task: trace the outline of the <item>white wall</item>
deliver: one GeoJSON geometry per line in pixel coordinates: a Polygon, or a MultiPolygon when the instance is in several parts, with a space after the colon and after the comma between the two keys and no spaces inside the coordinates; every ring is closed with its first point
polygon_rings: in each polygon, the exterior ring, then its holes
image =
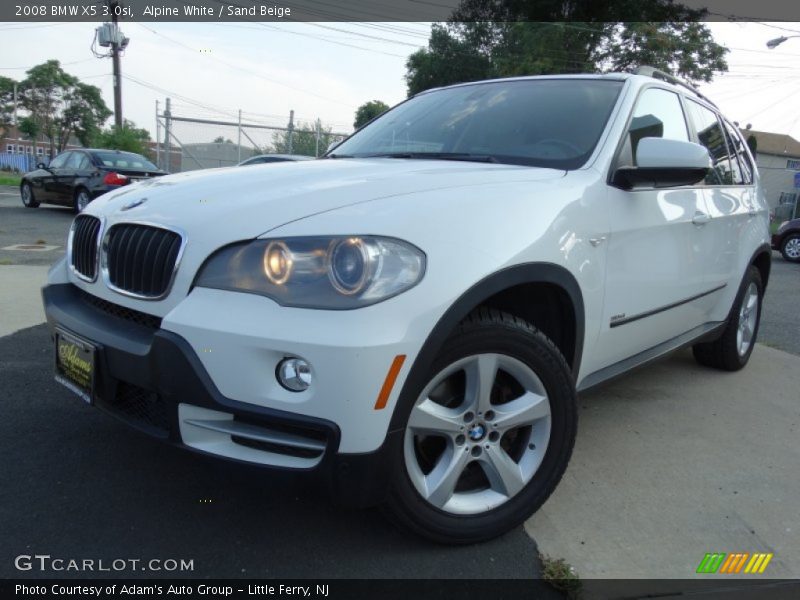
{"type": "Polygon", "coordinates": [[[778,203],[782,192],[794,193],[796,194],[800,193],[800,189],[794,188],[794,175],[799,171],[787,169],[787,161],[792,160],[800,160],[796,157],[765,154],[758,152],[756,158],[758,169],[764,186],[767,199],[771,208],[774,208],[778,203]]]}

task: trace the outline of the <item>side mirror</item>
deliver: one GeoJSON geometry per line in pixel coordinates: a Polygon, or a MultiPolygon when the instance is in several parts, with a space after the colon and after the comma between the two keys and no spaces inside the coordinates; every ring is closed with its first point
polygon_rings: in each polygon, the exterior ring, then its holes
{"type": "Polygon", "coordinates": [[[708,151],[704,146],[690,142],[652,137],[640,139],[636,153],[636,167],[620,167],[613,173],[612,184],[624,190],[630,190],[636,187],[671,187],[695,184],[704,179],[711,167],[711,161],[708,151]]]}

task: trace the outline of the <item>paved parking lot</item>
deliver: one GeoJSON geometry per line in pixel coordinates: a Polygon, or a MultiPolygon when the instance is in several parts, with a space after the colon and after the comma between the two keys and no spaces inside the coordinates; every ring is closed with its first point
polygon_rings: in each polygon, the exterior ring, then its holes
{"type": "MultiPolygon", "coordinates": [[[[316,489],[294,479],[252,477],[252,473],[171,449],[143,437],[86,406],[51,380],[49,339],[42,325],[0,338],[0,378],[3,382],[6,413],[0,423],[0,449],[7,465],[0,472],[0,536],[5,542],[0,560],[0,577],[13,577],[13,555],[32,551],[71,556],[130,557],[171,557],[195,559],[195,576],[320,577],[531,577],[540,573],[536,549],[571,562],[583,577],[690,577],[705,552],[768,551],[776,554],[767,576],[800,578],[800,519],[796,508],[800,490],[796,465],[800,463],[800,400],[796,383],[800,370],[797,301],[800,296],[800,266],[787,264],[776,254],[764,308],[759,345],[747,370],[728,375],[697,367],[687,351],[581,398],[581,421],[575,455],[562,484],[545,506],[525,527],[491,543],[469,548],[441,548],[398,533],[375,512],[348,512],[332,507],[316,489]]],[[[71,212],[58,208],[23,209],[14,188],[0,188],[0,247],[44,241],[62,247],[47,253],[0,251],[0,334],[20,289],[31,304],[39,303],[36,279],[61,252],[71,212]]],[[[5,332],[37,323],[41,316],[21,310],[26,316],[5,332]]]]}

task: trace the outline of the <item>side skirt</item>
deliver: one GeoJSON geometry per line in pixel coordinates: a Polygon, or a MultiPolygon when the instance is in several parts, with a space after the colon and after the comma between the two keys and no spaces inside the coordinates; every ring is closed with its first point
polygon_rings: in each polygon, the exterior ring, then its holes
{"type": "Polygon", "coordinates": [[[578,387],[578,392],[584,392],[615,379],[633,370],[646,365],[676,351],[696,343],[713,340],[724,330],[727,321],[706,323],[651,348],[592,373],[582,379],[578,387]]]}

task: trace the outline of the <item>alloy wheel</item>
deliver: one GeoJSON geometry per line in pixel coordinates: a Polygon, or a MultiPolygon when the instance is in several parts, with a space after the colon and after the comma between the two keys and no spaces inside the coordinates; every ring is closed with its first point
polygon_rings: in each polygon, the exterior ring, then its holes
{"type": "Polygon", "coordinates": [[[796,260],[800,259],[800,237],[794,237],[788,240],[784,246],[784,252],[791,260],[796,260]]]}
{"type": "Polygon", "coordinates": [[[551,424],[551,409],[548,395],[540,379],[528,365],[507,355],[487,353],[469,356],[452,364],[435,376],[421,393],[411,411],[405,434],[404,455],[407,472],[418,493],[432,506],[447,513],[468,515],[486,512],[500,506],[520,492],[531,480],[541,464],[549,443],[551,424]]]}
{"type": "Polygon", "coordinates": [[[737,340],[737,349],[740,356],[745,356],[750,348],[755,334],[758,315],[759,298],[758,287],[755,282],[751,282],[743,298],[739,313],[739,317],[736,340],[737,340]]]}

